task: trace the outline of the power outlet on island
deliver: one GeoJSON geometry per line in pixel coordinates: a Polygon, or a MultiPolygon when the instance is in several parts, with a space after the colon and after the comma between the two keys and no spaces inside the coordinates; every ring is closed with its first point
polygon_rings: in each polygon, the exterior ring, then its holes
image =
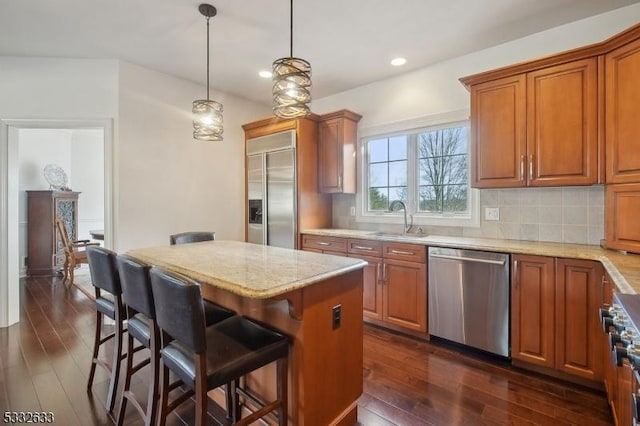
{"type": "Polygon", "coordinates": [[[485,220],[488,221],[498,221],[499,219],[499,208],[497,208],[485,207],[484,216],[485,220]]]}

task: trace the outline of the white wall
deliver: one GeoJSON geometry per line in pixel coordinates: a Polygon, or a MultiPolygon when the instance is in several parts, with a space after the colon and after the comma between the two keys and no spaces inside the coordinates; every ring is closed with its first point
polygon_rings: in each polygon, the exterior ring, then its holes
{"type": "Polygon", "coordinates": [[[18,174],[18,128],[30,127],[19,120],[50,120],[54,119],[73,120],[111,119],[117,127],[118,84],[117,60],[89,60],[50,58],[0,57],[0,328],[18,321],[19,293],[18,288],[19,240],[18,225],[19,219],[18,174]]]}
{"type": "Polygon", "coordinates": [[[99,229],[104,229],[105,195],[104,191],[105,185],[104,160],[104,135],[102,129],[75,129],[71,131],[70,175],[69,187],[74,191],[80,192],[78,200],[78,239],[92,239],[88,230],[99,229]]]}
{"type": "Polygon", "coordinates": [[[363,115],[358,130],[469,108],[470,101],[468,92],[457,79],[465,76],[501,67],[601,41],[637,23],[640,19],[640,3],[555,28],[510,42],[437,64],[412,72],[313,101],[312,112],[320,114],[346,108],[363,115]]]}
{"type": "MultiPolygon", "coordinates": [[[[468,92],[458,79],[462,77],[602,41],[640,21],[640,3],[558,27],[520,39],[444,62],[413,72],[314,101],[311,109],[318,114],[346,108],[363,115],[358,127],[359,135],[380,133],[403,122],[410,126],[414,123],[426,121],[424,117],[443,116],[469,108],[470,100],[468,92]]],[[[441,227],[428,227],[426,232],[447,235],[482,236],[486,237],[597,244],[604,234],[602,187],[589,188],[539,189],[534,188],[488,191],[480,191],[482,207],[499,207],[504,211],[499,222],[487,222],[481,217],[481,228],[441,227]],[[533,216],[532,212],[547,211],[560,212],[552,220],[541,214],[533,216]],[[584,215],[575,215],[570,212],[582,207],[584,215]],[[526,213],[515,213],[514,205],[526,213]]],[[[351,208],[356,206],[356,198],[352,195],[334,196],[333,226],[340,227],[371,229],[394,228],[398,225],[379,225],[356,222],[350,215],[351,208]]]]}
{"type": "Polygon", "coordinates": [[[244,234],[244,133],[240,125],[270,115],[270,108],[214,91],[210,97],[224,105],[224,140],[220,142],[195,141],[192,137],[191,104],[193,100],[202,98],[206,88],[189,82],[127,63],[121,63],[119,71],[120,84],[119,112],[119,143],[116,157],[119,194],[118,202],[117,250],[124,251],[136,247],[168,244],[169,234],[191,230],[215,230],[217,238],[243,240],[244,234]]]}

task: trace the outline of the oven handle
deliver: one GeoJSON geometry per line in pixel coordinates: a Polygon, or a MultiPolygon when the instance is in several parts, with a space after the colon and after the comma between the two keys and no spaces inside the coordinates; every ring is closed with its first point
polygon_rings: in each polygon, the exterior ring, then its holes
{"type": "Polygon", "coordinates": [[[485,259],[473,258],[461,256],[446,255],[440,254],[430,254],[429,257],[446,259],[455,260],[467,261],[472,262],[489,264],[500,265],[504,265],[506,261],[502,260],[495,260],[485,259]]]}

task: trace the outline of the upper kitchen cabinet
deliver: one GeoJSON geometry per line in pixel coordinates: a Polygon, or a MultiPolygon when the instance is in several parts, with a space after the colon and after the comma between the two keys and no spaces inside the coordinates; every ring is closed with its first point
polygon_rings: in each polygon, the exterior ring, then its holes
{"type": "Polygon", "coordinates": [[[357,124],[362,116],[347,110],[343,110],[323,115],[319,120],[318,135],[319,142],[318,149],[318,167],[319,175],[318,190],[322,193],[356,193],[356,157],[357,135],[357,124]]]}
{"type": "MultiPolygon", "coordinates": [[[[535,68],[528,72],[519,72],[511,75],[504,69],[461,79],[471,87],[471,130],[472,186],[479,188],[495,188],[533,186],[591,185],[598,182],[599,137],[598,132],[598,60],[594,57],[535,68]]],[[[513,71],[521,70],[523,65],[518,65],[513,71]]]]}
{"type": "MultiPolygon", "coordinates": [[[[638,141],[638,105],[640,105],[640,40],[636,40],[623,45],[607,54],[605,59],[606,103],[606,133],[607,183],[640,183],[640,145],[638,141]]],[[[640,37],[640,31],[636,31],[636,38],[640,37]]]]}
{"type": "Polygon", "coordinates": [[[524,178],[524,159],[526,155],[526,80],[523,75],[499,79],[471,86],[471,164],[472,186],[480,188],[509,187],[525,186],[526,182],[524,178]]]}

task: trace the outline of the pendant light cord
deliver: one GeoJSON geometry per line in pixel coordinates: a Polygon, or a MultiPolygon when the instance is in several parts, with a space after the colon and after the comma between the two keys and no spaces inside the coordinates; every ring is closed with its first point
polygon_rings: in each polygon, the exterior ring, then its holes
{"type": "Polygon", "coordinates": [[[210,71],[209,58],[209,49],[210,51],[209,44],[209,25],[210,17],[206,17],[207,33],[207,41],[206,45],[207,53],[207,62],[206,66],[207,70],[206,83],[207,89],[206,87],[207,93],[207,100],[208,102],[210,97],[209,94],[209,75],[210,71]]]}
{"type": "Polygon", "coordinates": [[[290,0],[290,58],[293,58],[293,0],[290,0]]]}

